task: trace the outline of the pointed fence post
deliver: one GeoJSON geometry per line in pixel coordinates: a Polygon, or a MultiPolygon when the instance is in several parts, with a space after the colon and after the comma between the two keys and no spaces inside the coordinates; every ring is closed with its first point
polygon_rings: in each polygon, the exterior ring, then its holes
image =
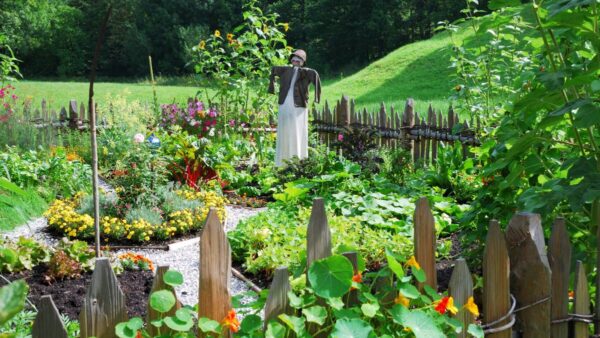
{"type": "Polygon", "coordinates": [[[108,258],[103,257],[96,260],[95,268],[92,277],[91,283],[88,287],[82,308],[79,318],[80,322],[81,338],[93,337],[111,338],[116,337],[114,328],[117,324],[128,320],[125,301],[125,297],[120,287],[117,279],[110,265],[108,258]]]}
{"type": "MultiPolygon", "coordinates": [[[[169,271],[169,266],[159,266],[156,271],[154,278],[150,294],[162,290],[167,290],[171,291],[176,300],[175,306],[165,314],[162,314],[152,309],[148,301],[147,310],[147,324],[154,320],[168,316],[174,316],[177,310],[183,306],[178,299],[177,301],[177,296],[172,286],[166,284],[163,279],[165,272],[169,271]]],[[[152,325],[148,325],[147,328],[151,336],[159,335],[158,328],[152,325]]],[[[161,329],[161,334],[171,334],[176,332],[171,330],[166,326],[161,329]]]]}
{"type": "Polygon", "coordinates": [[[530,213],[519,213],[510,220],[506,235],[511,263],[511,290],[516,299],[518,308],[523,308],[517,315],[519,327],[523,332],[523,338],[535,337],[546,338],[551,336],[550,332],[551,320],[550,314],[551,282],[551,272],[545,250],[545,245],[540,215],[530,213]]]}
{"type": "Polygon", "coordinates": [[[469,298],[473,296],[473,283],[471,274],[464,258],[459,258],[455,264],[449,284],[449,295],[453,297],[456,307],[459,308],[459,312],[454,317],[463,324],[463,329],[457,337],[465,338],[471,336],[467,333],[468,325],[474,323],[474,315],[463,307],[467,302],[469,298]]]}
{"type": "Polygon", "coordinates": [[[485,335],[489,338],[512,338],[512,331],[509,325],[514,320],[514,316],[506,316],[509,312],[511,306],[510,301],[510,281],[509,277],[510,269],[510,262],[506,243],[505,236],[496,220],[492,220],[489,227],[484,251],[483,262],[483,306],[484,324],[488,330],[497,330],[497,332],[490,332],[485,335]],[[508,326],[508,328],[501,330],[503,326],[508,326]]]}
{"type": "Polygon", "coordinates": [[[309,224],[307,231],[307,271],[314,261],[331,256],[332,248],[331,239],[331,235],[327,219],[324,202],[323,198],[314,198],[309,224]]]}
{"type": "MultiPolygon", "coordinates": [[[[201,232],[199,244],[199,275],[198,316],[208,318],[221,323],[231,309],[230,294],[229,290],[231,275],[231,249],[223,227],[219,221],[217,213],[215,209],[211,208],[208,214],[206,222],[201,232]]],[[[226,337],[230,337],[230,332],[227,328],[223,328],[228,330],[224,333],[226,337]]]]}
{"type": "MultiPolygon", "coordinates": [[[[430,208],[429,203],[426,197],[422,197],[417,201],[413,219],[414,221],[414,251],[416,260],[424,271],[426,275],[426,279],[425,284],[429,285],[435,290],[437,290],[437,275],[435,263],[435,255],[436,239],[434,218],[430,208]]],[[[422,289],[423,285],[421,284],[418,286],[422,289]]]]}
{"type": "Polygon", "coordinates": [[[67,332],[63,324],[59,313],[50,295],[45,295],[40,298],[40,303],[38,307],[38,311],[32,327],[31,332],[33,338],[44,338],[48,337],[57,338],[67,338],[68,336],[67,332]]]}
{"type": "MultiPolygon", "coordinates": [[[[351,263],[353,267],[354,275],[361,273],[358,268],[358,256],[356,252],[346,252],[342,254],[342,255],[346,257],[351,263]]],[[[356,290],[351,290],[348,295],[347,298],[346,302],[346,306],[349,307],[353,306],[359,303],[358,296],[358,291],[356,290]]]]}
{"type": "MultiPolygon", "coordinates": [[[[554,222],[548,248],[548,258],[552,274],[552,284],[551,317],[552,321],[564,319],[568,317],[568,299],[569,281],[571,258],[571,247],[568,233],[566,229],[564,219],[560,218],[554,222]]],[[[569,322],[558,322],[552,324],[552,329],[551,338],[568,338],[569,322]]]]}
{"type": "Polygon", "coordinates": [[[264,309],[264,330],[267,330],[268,322],[273,319],[277,319],[279,315],[284,313],[289,314],[291,313],[291,308],[288,303],[288,297],[287,295],[291,288],[289,281],[289,273],[287,267],[278,267],[275,271],[266,303],[264,309]]]}
{"type": "MultiPolygon", "coordinates": [[[[574,301],[574,315],[579,315],[584,317],[590,315],[590,299],[588,289],[587,278],[584,266],[581,261],[577,261],[575,276],[574,301]]],[[[579,321],[574,321],[574,338],[585,338],[589,337],[589,329],[587,323],[579,321]]]]}

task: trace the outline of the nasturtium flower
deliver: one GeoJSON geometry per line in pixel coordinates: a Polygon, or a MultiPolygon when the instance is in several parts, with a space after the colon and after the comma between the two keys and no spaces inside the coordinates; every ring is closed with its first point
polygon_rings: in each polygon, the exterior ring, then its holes
{"type": "Polygon", "coordinates": [[[233,39],[233,35],[232,33],[228,33],[227,36],[227,40],[231,42],[233,39]]]}
{"type": "Polygon", "coordinates": [[[447,296],[442,298],[442,299],[435,302],[434,302],[436,311],[441,314],[445,314],[447,312],[445,311],[449,311],[453,314],[456,314],[458,311],[454,304],[453,298],[447,296]]]}
{"type": "Polygon", "coordinates": [[[206,45],[206,43],[203,39],[201,42],[200,40],[199,46],[198,44],[199,49],[204,49],[206,45]]]}
{"type": "Polygon", "coordinates": [[[464,306],[465,310],[466,309],[476,317],[480,316],[479,315],[479,310],[477,304],[475,304],[473,296],[470,296],[467,301],[467,302],[464,306]]]}
{"type": "Polygon", "coordinates": [[[235,310],[231,309],[223,321],[223,326],[227,327],[228,329],[234,333],[238,332],[240,328],[240,323],[236,317],[236,315],[235,310]]]}
{"type": "Polygon", "coordinates": [[[405,297],[400,293],[398,293],[398,296],[397,296],[394,301],[396,305],[397,304],[403,305],[403,306],[408,308],[408,307],[410,303],[410,299],[409,299],[405,297]]]}
{"type": "Polygon", "coordinates": [[[362,283],[363,279],[362,281],[362,274],[359,272],[358,272],[352,277],[352,281],[358,283],[362,283]]]}
{"type": "Polygon", "coordinates": [[[285,32],[287,32],[289,29],[289,23],[284,23],[283,26],[285,32]]]}
{"type": "Polygon", "coordinates": [[[416,260],[415,256],[411,256],[409,260],[406,262],[405,266],[407,266],[412,267],[417,269],[421,269],[421,268],[419,264],[416,260]]]}
{"type": "Polygon", "coordinates": [[[214,35],[214,36],[218,38],[222,35],[221,34],[219,30],[215,30],[214,35]]]}

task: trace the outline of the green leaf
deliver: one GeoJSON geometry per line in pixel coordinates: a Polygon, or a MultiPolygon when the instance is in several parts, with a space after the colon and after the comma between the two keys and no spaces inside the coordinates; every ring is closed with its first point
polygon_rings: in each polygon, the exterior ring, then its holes
{"type": "Polygon", "coordinates": [[[29,287],[24,280],[18,280],[0,288],[0,309],[0,327],[4,325],[6,322],[23,309],[29,287]]]}
{"type": "Polygon", "coordinates": [[[158,290],[160,291],[153,292],[150,297],[150,304],[151,308],[161,313],[167,312],[175,305],[176,301],[172,291],[166,290],[158,290]]]}
{"type": "Polygon", "coordinates": [[[166,326],[173,330],[181,332],[185,332],[190,330],[193,326],[194,322],[191,318],[188,320],[181,320],[176,317],[170,316],[163,319],[166,326]]]}
{"type": "Polygon", "coordinates": [[[484,337],[484,333],[483,329],[479,326],[475,324],[471,324],[468,326],[468,330],[467,332],[471,335],[477,338],[482,338],[484,337]]]}
{"type": "Polygon", "coordinates": [[[250,314],[245,317],[242,321],[241,326],[241,330],[245,333],[249,333],[262,329],[262,320],[260,316],[254,314],[250,314]]]}
{"type": "Polygon", "coordinates": [[[406,283],[402,283],[400,287],[400,293],[404,296],[410,299],[417,299],[420,295],[420,293],[416,287],[411,284],[406,283]]]}
{"type": "Polygon", "coordinates": [[[164,273],[163,277],[163,281],[168,285],[174,287],[178,286],[183,284],[183,276],[180,272],[173,270],[169,270],[164,273]]]}
{"type": "Polygon", "coordinates": [[[288,291],[287,295],[290,302],[290,306],[297,309],[301,308],[303,305],[303,300],[302,298],[297,296],[292,290],[288,291]]]}
{"type": "Polygon", "coordinates": [[[336,323],[331,334],[331,338],[368,338],[371,333],[373,329],[368,323],[360,319],[339,319],[336,323]]]}
{"type": "Polygon", "coordinates": [[[335,255],[314,262],[309,269],[308,275],[311,286],[314,288],[316,294],[323,298],[329,298],[340,297],[347,293],[352,285],[351,280],[353,276],[353,267],[351,263],[345,256],[335,255]]]}
{"type": "Polygon", "coordinates": [[[446,336],[436,324],[434,318],[430,317],[427,313],[417,310],[413,310],[411,311],[400,305],[396,305],[391,309],[392,318],[395,322],[411,329],[411,330],[417,338],[444,338],[446,336]]]}
{"type": "Polygon", "coordinates": [[[387,247],[386,250],[386,257],[388,264],[390,268],[398,278],[402,278],[404,275],[404,271],[401,264],[393,257],[392,253],[388,251],[387,247]]]}
{"type": "Polygon", "coordinates": [[[418,282],[423,283],[426,281],[426,275],[423,269],[419,269],[413,268],[411,270],[413,275],[414,275],[418,282]]]}
{"type": "Polygon", "coordinates": [[[578,109],[575,115],[575,120],[574,125],[578,128],[586,128],[591,126],[595,124],[600,124],[600,107],[592,103],[590,103],[582,106],[578,109]]]}
{"type": "Polygon", "coordinates": [[[549,113],[548,116],[561,116],[565,114],[569,113],[583,106],[591,103],[592,102],[588,99],[576,99],[578,100],[571,101],[565,104],[560,108],[549,113]]]}
{"type": "Polygon", "coordinates": [[[300,317],[292,316],[286,314],[282,314],[277,317],[293,331],[297,334],[302,334],[305,330],[305,319],[300,317]]]}
{"type": "Polygon", "coordinates": [[[365,303],[361,305],[361,310],[365,316],[369,318],[373,318],[376,315],[380,308],[379,304],[375,303],[365,303]]]}
{"type": "Polygon", "coordinates": [[[143,324],[143,320],[139,317],[133,317],[135,318],[131,318],[127,323],[127,327],[132,330],[135,331],[136,331],[142,328],[144,323],[143,324]]]}
{"type": "Polygon", "coordinates": [[[507,7],[511,7],[520,6],[521,4],[520,0],[491,0],[488,4],[488,8],[491,10],[498,10],[507,7]]]}
{"type": "Polygon", "coordinates": [[[318,325],[322,325],[324,324],[327,317],[327,312],[325,308],[321,306],[316,305],[302,310],[302,314],[305,316],[307,321],[310,322],[317,323],[318,325]]]}
{"type": "Polygon", "coordinates": [[[267,328],[265,335],[265,338],[276,338],[285,337],[286,332],[286,328],[281,324],[273,320],[268,323],[267,328]]]}
{"type": "Polygon", "coordinates": [[[600,91],[600,80],[593,80],[591,84],[591,88],[593,92],[597,92],[600,91]]]}
{"type": "Polygon", "coordinates": [[[565,80],[565,75],[561,72],[552,72],[548,73],[540,74],[539,79],[544,85],[548,90],[558,90],[562,88],[564,84],[565,80]]]}
{"type": "Polygon", "coordinates": [[[326,303],[335,310],[341,310],[344,306],[345,305],[342,300],[341,298],[337,297],[335,298],[330,298],[326,299],[326,303]]]}
{"type": "Polygon", "coordinates": [[[135,338],[137,334],[137,330],[135,331],[129,328],[128,325],[129,322],[124,322],[117,324],[115,327],[115,334],[120,338],[135,338]]]}
{"type": "Polygon", "coordinates": [[[550,16],[551,17],[558,14],[573,8],[590,5],[597,0],[559,0],[557,1],[551,1],[547,8],[550,16]]]}
{"type": "Polygon", "coordinates": [[[198,327],[202,332],[207,333],[211,332],[214,333],[220,334],[221,332],[221,327],[219,323],[219,322],[209,319],[205,317],[202,317],[198,319],[198,327]]]}

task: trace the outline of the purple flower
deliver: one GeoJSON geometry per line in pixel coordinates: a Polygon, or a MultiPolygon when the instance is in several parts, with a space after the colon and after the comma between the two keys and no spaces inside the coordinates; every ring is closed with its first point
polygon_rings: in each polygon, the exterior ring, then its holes
{"type": "Polygon", "coordinates": [[[344,138],[343,134],[338,134],[337,139],[340,143],[341,142],[345,139],[344,138]]]}
{"type": "Polygon", "coordinates": [[[213,118],[215,118],[217,116],[217,112],[215,110],[211,109],[209,112],[209,116],[213,118]]]}
{"type": "Polygon", "coordinates": [[[229,121],[229,125],[232,127],[236,126],[235,125],[235,119],[234,121],[233,119],[229,121]]]}

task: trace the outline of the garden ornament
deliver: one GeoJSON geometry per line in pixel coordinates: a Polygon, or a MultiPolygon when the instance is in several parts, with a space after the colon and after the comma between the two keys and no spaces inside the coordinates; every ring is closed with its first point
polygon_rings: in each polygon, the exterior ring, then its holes
{"type": "Polygon", "coordinates": [[[148,137],[147,141],[149,145],[149,147],[153,149],[157,149],[159,148],[161,144],[159,138],[154,135],[154,133],[153,133],[148,137]]]}
{"type": "Polygon", "coordinates": [[[321,88],[319,74],[315,70],[304,67],[307,58],[305,50],[300,49],[293,52],[289,59],[291,66],[274,66],[271,72],[268,92],[275,94],[275,78],[279,76],[279,104],[276,149],[275,163],[278,167],[282,166],[284,161],[296,157],[302,159],[308,157],[308,113],[309,87],[312,83],[315,88],[315,102],[319,103],[321,88]]]}

